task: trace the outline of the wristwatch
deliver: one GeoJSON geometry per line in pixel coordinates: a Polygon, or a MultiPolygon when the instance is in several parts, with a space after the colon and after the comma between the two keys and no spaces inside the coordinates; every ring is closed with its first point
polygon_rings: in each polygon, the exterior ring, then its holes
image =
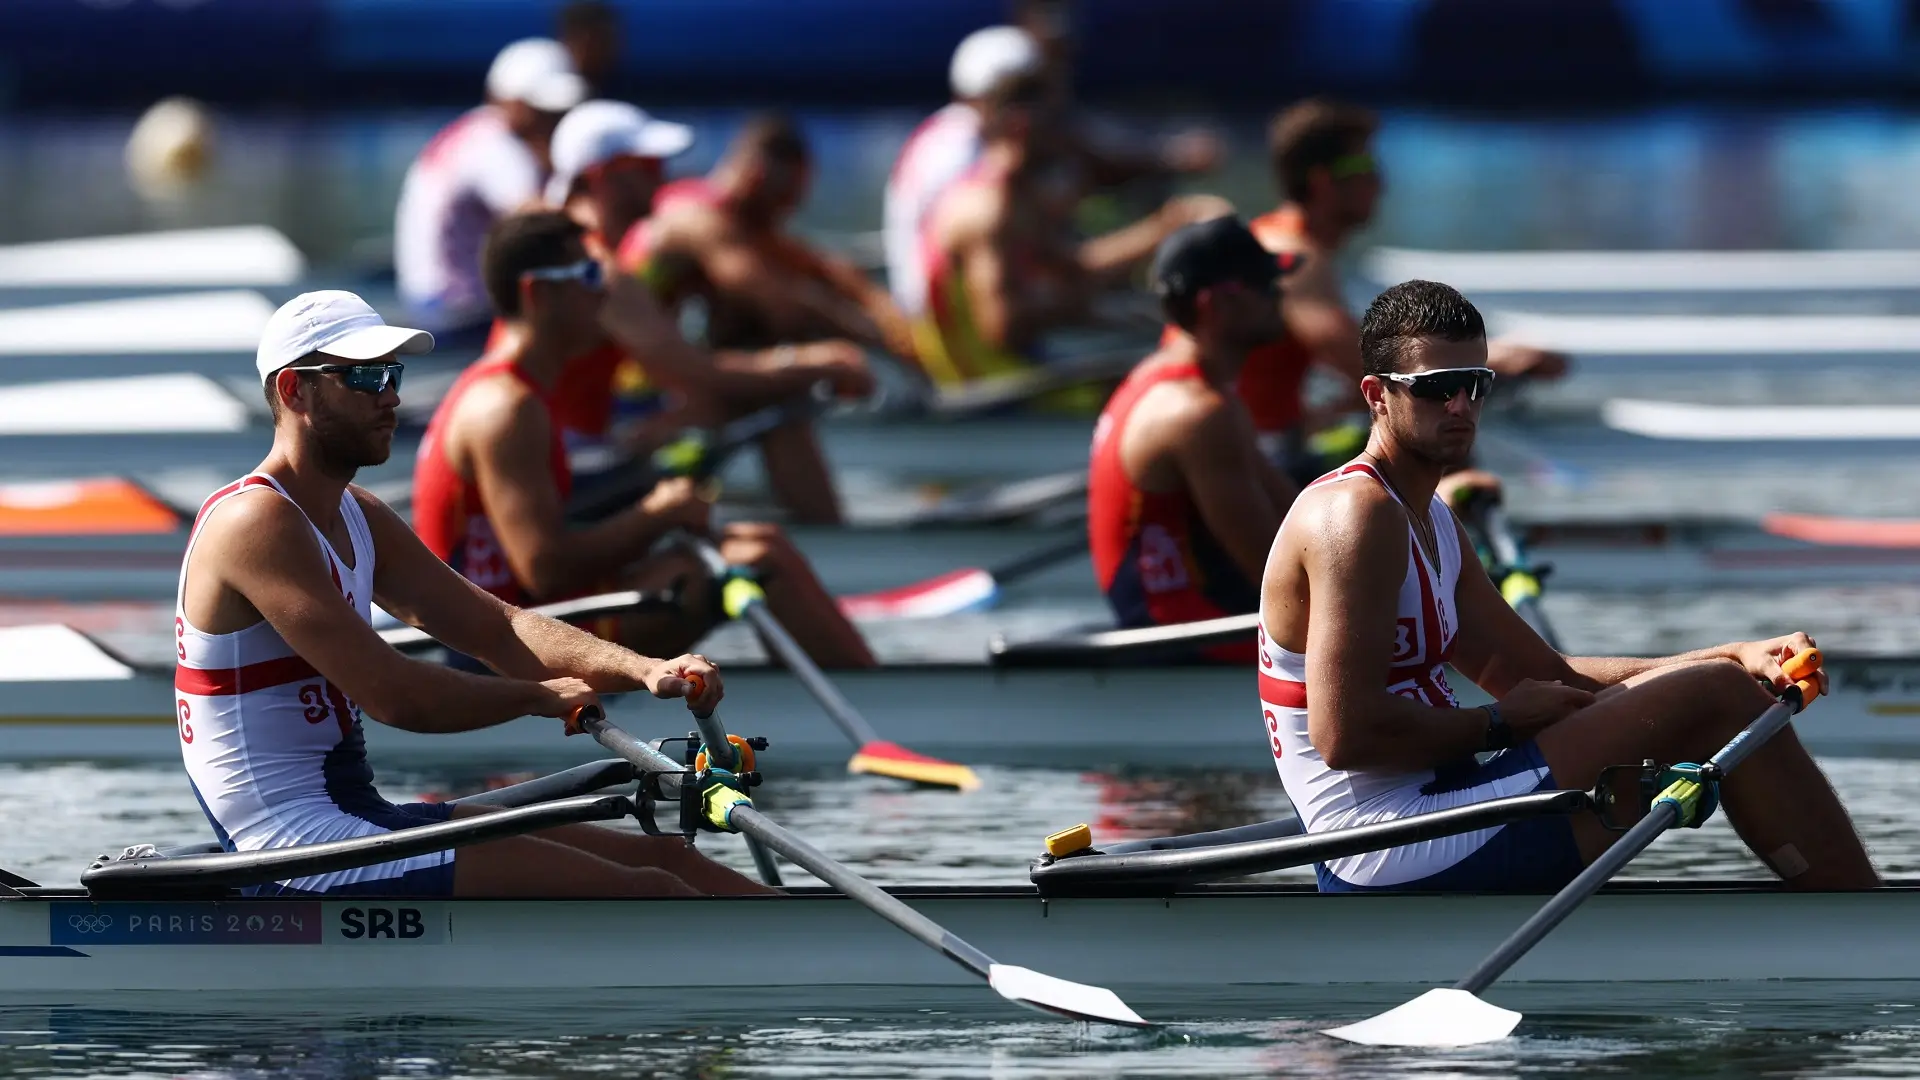
{"type": "Polygon", "coordinates": [[[1478,707],[1487,713],[1488,720],[1483,749],[1491,751],[1508,748],[1513,745],[1513,732],[1501,716],[1498,705],[1490,703],[1478,707]]]}

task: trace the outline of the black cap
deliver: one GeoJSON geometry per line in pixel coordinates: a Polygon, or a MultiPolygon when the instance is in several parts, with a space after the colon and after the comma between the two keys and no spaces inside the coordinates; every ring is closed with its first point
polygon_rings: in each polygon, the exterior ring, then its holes
{"type": "Polygon", "coordinates": [[[1298,267],[1302,259],[1293,253],[1276,254],[1265,249],[1238,217],[1225,216],[1181,227],[1162,242],[1152,263],[1151,276],[1155,292],[1162,297],[1189,296],[1200,290],[1228,281],[1265,284],[1298,267]]]}

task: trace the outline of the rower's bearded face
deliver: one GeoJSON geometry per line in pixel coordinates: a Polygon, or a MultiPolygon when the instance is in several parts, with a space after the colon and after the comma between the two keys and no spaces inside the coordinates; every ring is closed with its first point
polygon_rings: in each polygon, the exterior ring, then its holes
{"type": "Polygon", "coordinates": [[[322,465],[329,475],[352,477],[358,469],[384,464],[390,458],[397,421],[395,410],[399,396],[391,390],[376,396],[336,386],[327,386],[317,394],[314,406],[307,414],[308,426],[322,465]]]}

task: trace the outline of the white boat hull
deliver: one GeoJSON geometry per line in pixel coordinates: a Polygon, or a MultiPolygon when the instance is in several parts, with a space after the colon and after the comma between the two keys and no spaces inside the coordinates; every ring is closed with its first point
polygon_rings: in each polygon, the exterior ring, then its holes
{"type": "MultiPolygon", "coordinates": [[[[970,763],[1057,764],[1078,767],[1153,763],[1265,768],[1271,753],[1260,721],[1252,672],[1237,666],[994,669],[981,665],[929,665],[835,674],[835,681],[884,738],[929,754],[970,763]]],[[[69,759],[175,761],[179,754],[170,683],[154,675],[75,682],[12,682],[0,692],[0,762],[69,759]]],[[[1834,690],[1794,723],[1801,741],[1823,754],[1920,754],[1920,658],[1827,658],[1834,690]]],[[[770,738],[768,766],[843,762],[852,748],[794,679],[775,668],[729,665],[724,713],[733,732],[770,738]]],[[[422,735],[366,721],[368,748],[376,765],[403,760],[472,761],[554,767],[606,756],[589,739],[561,737],[557,720],[525,718],[496,727],[453,735],[422,735]]],[[[692,725],[677,705],[629,696],[613,703],[614,721],[646,737],[682,734],[692,725]]],[[[1471,683],[1455,678],[1456,688],[1471,692],[1471,683]]]]}
{"type": "MultiPolygon", "coordinates": [[[[516,989],[638,988],[678,983],[704,991],[729,987],[941,986],[972,981],[962,970],[842,897],[809,889],[796,897],[692,900],[346,902],[293,900],[93,902],[80,896],[0,900],[0,983],[11,995],[124,991],[172,992],[470,989],[500,986],[505,972],[516,989]],[[727,960],[715,962],[715,941],[726,941],[727,960]]],[[[1161,899],[1040,900],[1027,888],[899,891],[915,907],[998,960],[1120,990],[1378,983],[1444,986],[1468,970],[1540,905],[1542,896],[1320,896],[1308,889],[1228,886],[1161,899]]],[[[1502,981],[1585,983],[1795,980],[1908,980],[1920,978],[1920,888],[1896,887],[1863,894],[1794,894],[1756,885],[1730,888],[1623,888],[1591,899],[1502,981]],[[1715,941],[1750,943],[1743,947],[1704,947],[1715,941]]]]}

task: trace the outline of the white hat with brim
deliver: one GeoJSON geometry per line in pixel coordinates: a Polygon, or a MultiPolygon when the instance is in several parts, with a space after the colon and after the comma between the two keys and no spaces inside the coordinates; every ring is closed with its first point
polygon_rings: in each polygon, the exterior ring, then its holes
{"type": "Polygon", "coordinates": [[[257,351],[256,366],[264,386],[279,370],[321,354],[313,363],[373,361],[394,354],[422,354],[433,350],[434,338],[427,331],[388,325],[360,296],[340,289],[304,293],[283,304],[268,320],[257,351]]]}
{"type": "Polygon", "coordinates": [[[564,113],[580,103],[588,94],[587,84],[575,69],[570,56],[559,42],[545,38],[529,38],[511,43],[497,55],[489,69],[486,84],[488,94],[498,101],[518,101],[545,112],[564,113]]]}
{"type": "Polygon", "coordinates": [[[694,130],[687,125],[656,119],[631,104],[603,99],[585,102],[568,113],[554,130],[549,149],[554,172],[546,190],[549,203],[561,205],[571,193],[573,183],[586,169],[621,156],[666,159],[682,153],[694,143],[694,130]]]}
{"type": "Polygon", "coordinates": [[[976,99],[985,96],[1010,79],[1036,74],[1041,70],[1043,58],[1039,45],[1029,33],[1015,26],[1003,25],[989,27],[976,31],[963,40],[953,55],[950,67],[950,85],[955,98],[976,99]]]}

